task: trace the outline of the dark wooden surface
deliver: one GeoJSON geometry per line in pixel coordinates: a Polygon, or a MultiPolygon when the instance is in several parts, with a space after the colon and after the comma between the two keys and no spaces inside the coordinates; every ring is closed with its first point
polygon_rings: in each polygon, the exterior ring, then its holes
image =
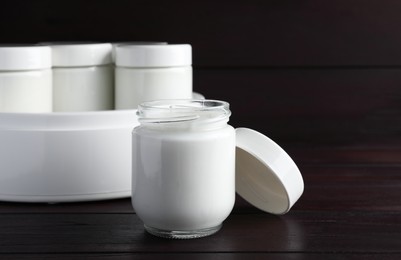
{"type": "Polygon", "coordinates": [[[47,205],[33,204],[0,203],[0,259],[153,259],[157,258],[186,259],[401,259],[401,9],[401,2],[397,0],[337,0],[331,1],[309,0],[302,1],[284,0],[199,1],[81,0],[58,1],[48,0],[5,0],[0,9],[0,43],[16,43],[50,41],[167,41],[173,43],[189,43],[193,45],[194,89],[209,98],[229,101],[232,111],[231,124],[236,127],[243,126],[253,128],[269,136],[287,150],[301,169],[305,182],[305,193],[289,213],[282,216],[269,215],[254,208],[239,198],[233,212],[216,235],[202,239],[187,241],[163,240],[146,234],[138,218],[133,214],[129,199],[99,202],[47,205]]]}
{"type": "Polygon", "coordinates": [[[338,0],[330,1],[308,0],[299,1],[289,0],[222,0],[218,1],[210,0],[196,1],[176,0],[168,1],[156,0],[152,1],[134,0],[75,0],[63,1],[41,0],[3,0],[0,14],[1,42],[29,42],[59,40],[97,40],[101,41],[152,40],[193,43],[194,48],[194,61],[197,66],[226,66],[230,67],[261,66],[399,66],[401,58],[399,26],[401,22],[401,3],[396,0],[338,0]]]}
{"type": "Polygon", "coordinates": [[[289,213],[278,217],[260,211],[238,197],[235,208],[218,233],[209,237],[187,241],[161,239],[145,233],[141,222],[133,212],[129,199],[94,202],[49,205],[45,204],[0,203],[0,259],[77,259],[97,257],[107,259],[153,259],[160,258],[183,259],[400,259],[401,252],[401,159],[392,157],[394,150],[399,150],[398,145],[366,149],[355,146],[324,147],[320,146],[288,146],[287,150],[298,163],[305,181],[305,193],[289,213]]]}

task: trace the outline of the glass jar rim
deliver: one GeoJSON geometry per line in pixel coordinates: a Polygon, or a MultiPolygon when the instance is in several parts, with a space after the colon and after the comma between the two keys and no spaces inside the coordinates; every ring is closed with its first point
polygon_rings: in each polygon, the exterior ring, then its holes
{"type": "Polygon", "coordinates": [[[214,122],[226,119],[231,115],[231,111],[229,109],[229,103],[224,101],[203,99],[174,99],[172,100],[160,100],[144,102],[138,106],[137,114],[140,123],[174,123],[191,121],[204,122],[214,122]]]}

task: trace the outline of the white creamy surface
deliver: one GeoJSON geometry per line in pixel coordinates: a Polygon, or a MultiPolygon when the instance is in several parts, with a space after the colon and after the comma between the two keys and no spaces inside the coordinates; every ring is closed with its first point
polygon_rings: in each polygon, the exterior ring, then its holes
{"type": "Polygon", "coordinates": [[[192,66],[184,66],[182,67],[147,68],[138,68],[116,67],[115,74],[115,103],[116,109],[136,109],[139,104],[146,101],[165,99],[190,99],[192,96],[192,66]]]}
{"type": "Polygon", "coordinates": [[[147,226],[165,230],[196,230],[215,227],[221,224],[231,212],[235,199],[235,132],[231,126],[226,125],[221,128],[209,130],[171,129],[166,128],[162,131],[142,126],[135,128],[133,135],[133,193],[132,202],[138,216],[147,226]]]}
{"type": "Polygon", "coordinates": [[[58,112],[95,111],[104,110],[110,110],[114,109],[114,78],[113,67],[109,65],[103,66],[77,67],[53,68],[53,103],[53,111],[58,112]]]}
{"type": "Polygon", "coordinates": [[[40,69],[42,70],[18,71],[0,71],[0,112],[18,112],[33,113],[52,112],[52,73],[50,69],[40,69]]]}

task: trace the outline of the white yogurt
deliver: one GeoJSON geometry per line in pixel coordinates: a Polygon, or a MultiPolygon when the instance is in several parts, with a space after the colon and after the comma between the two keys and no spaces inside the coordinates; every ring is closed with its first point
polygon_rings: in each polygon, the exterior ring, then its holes
{"type": "Polygon", "coordinates": [[[125,41],[121,42],[113,42],[112,45],[112,59],[115,63],[116,51],[117,46],[130,45],[152,45],[169,44],[166,42],[148,41],[125,41]]]}
{"type": "Polygon", "coordinates": [[[116,47],[116,53],[115,61],[116,65],[115,74],[115,103],[116,109],[136,109],[139,104],[147,101],[165,99],[190,99],[192,96],[192,49],[190,44],[154,44],[152,45],[120,45],[116,47]]]}
{"type": "Polygon", "coordinates": [[[18,46],[0,46],[0,112],[18,112],[33,113],[52,112],[52,84],[51,61],[51,51],[49,47],[42,46],[16,45],[18,46]]]}
{"type": "Polygon", "coordinates": [[[132,202],[138,216],[144,222],[146,230],[155,235],[171,238],[192,238],[205,236],[215,233],[230,213],[233,207],[235,199],[235,130],[227,124],[230,113],[227,102],[204,100],[194,101],[176,101],[158,101],[145,103],[139,107],[139,118],[141,125],[133,130],[133,173],[132,202]]]}
{"type": "Polygon", "coordinates": [[[54,100],[54,112],[78,112],[89,111],[114,110],[114,95],[113,80],[114,76],[113,69],[109,64],[104,66],[79,67],[75,68],[53,68],[54,100]]]}
{"type": "Polygon", "coordinates": [[[89,111],[110,110],[114,109],[114,70],[111,57],[112,47],[111,43],[64,43],[50,43],[52,49],[53,59],[53,108],[55,112],[76,112],[89,111]]]}

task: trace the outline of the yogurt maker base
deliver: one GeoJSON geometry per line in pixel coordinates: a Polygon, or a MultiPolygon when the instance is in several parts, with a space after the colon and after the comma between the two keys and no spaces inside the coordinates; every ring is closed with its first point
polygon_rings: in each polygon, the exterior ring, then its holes
{"type": "Polygon", "coordinates": [[[84,201],[123,198],[131,196],[131,133],[134,127],[138,124],[135,110],[118,110],[112,111],[65,113],[28,114],[12,113],[0,113],[0,200],[18,202],[43,202],[48,203],[84,201]]]}

